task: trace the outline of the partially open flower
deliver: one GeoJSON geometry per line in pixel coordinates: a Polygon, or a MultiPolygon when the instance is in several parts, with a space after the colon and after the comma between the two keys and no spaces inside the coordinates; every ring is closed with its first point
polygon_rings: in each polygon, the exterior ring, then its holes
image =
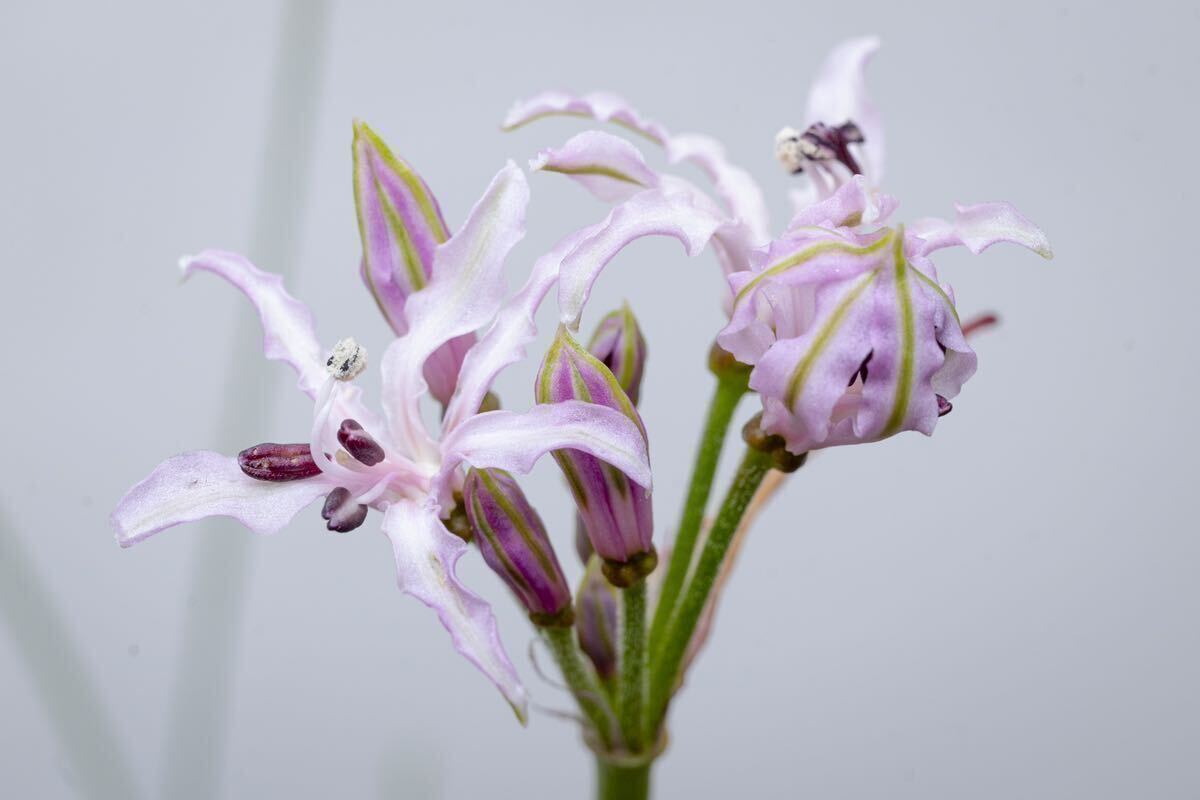
{"type": "Polygon", "coordinates": [[[463,491],[466,513],[486,563],[500,576],[516,595],[535,624],[542,626],[570,626],[573,620],[570,591],[541,519],[528,501],[514,478],[503,470],[473,469],[468,472],[463,491]]]}
{"type": "Polygon", "coordinates": [[[730,277],[736,300],[730,322],[717,339],[742,362],[755,365],[749,385],[761,394],[763,405],[762,430],[785,439],[788,450],[797,454],[821,447],[878,440],[908,429],[931,434],[939,417],[951,411],[951,400],[975,370],[976,357],[964,338],[950,286],[940,284],[928,254],[938,249],[960,244],[977,253],[1000,241],[1017,243],[1050,258],[1050,248],[1043,233],[1006,202],[959,206],[956,221],[921,220],[906,228],[879,227],[896,202],[873,191],[860,175],[825,200],[797,216],[787,234],[756,253],[751,270],[730,277]]]}
{"type": "MultiPolygon", "coordinates": [[[[627,475],[587,453],[577,450],[556,450],[553,454],[561,468],[573,493],[582,522],[595,551],[605,562],[605,572],[609,579],[619,583],[631,582],[653,570],[655,560],[652,542],[653,525],[651,500],[647,489],[631,480],[627,475]]],[[[599,405],[621,412],[644,432],[641,419],[628,396],[609,368],[579,344],[563,325],[543,360],[536,384],[536,400],[544,405],[576,400],[599,405]]]]}

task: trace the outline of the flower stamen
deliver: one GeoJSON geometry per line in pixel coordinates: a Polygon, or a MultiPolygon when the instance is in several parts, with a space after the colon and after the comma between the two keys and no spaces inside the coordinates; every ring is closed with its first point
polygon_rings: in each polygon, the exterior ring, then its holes
{"type": "Polygon", "coordinates": [[[321,471],[314,460],[309,443],[283,444],[263,443],[241,451],[238,455],[238,463],[243,473],[258,480],[274,482],[283,482],[304,479],[318,475],[321,471]]]}
{"type": "Polygon", "coordinates": [[[347,532],[353,530],[362,525],[367,515],[368,507],[359,503],[354,500],[350,491],[343,487],[336,487],[327,496],[322,511],[322,516],[327,522],[327,529],[336,532],[347,532]]]}
{"type": "Polygon", "coordinates": [[[341,424],[337,433],[337,438],[339,442],[354,459],[367,466],[373,466],[383,461],[386,455],[385,451],[371,435],[365,431],[361,424],[352,419],[344,419],[341,424]]]}
{"type": "Polygon", "coordinates": [[[367,350],[356,342],[351,336],[338,341],[327,360],[326,365],[327,370],[332,377],[340,381],[350,381],[357,377],[365,369],[367,361],[367,350]]]}

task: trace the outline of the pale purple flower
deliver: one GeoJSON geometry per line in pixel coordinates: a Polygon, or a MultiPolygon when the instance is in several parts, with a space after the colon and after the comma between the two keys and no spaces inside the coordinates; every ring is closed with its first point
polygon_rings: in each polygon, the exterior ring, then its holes
{"type": "Polygon", "coordinates": [[[764,431],[783,437],[794,454],[827,446],[878,440],[908,429],[929,434],[975,368],[977,359],[963,336],[950,286],[941,284],[928,255],[939,249],[960,244],[977,254],[998,241],[1019,244],[1048,258],[1052,253],[1044,233],[1006,202],[959,206],[953,222],[927,218],[905,227],[882,227],[896,202],[872,190],[863,176],[857,176],[828,198],[798,215],[788,233],[755,253],[750,269],[730,277],[735,303],[730,321],[717,341],[740,361],[755,365],[749,385],[762,395],[764,431]],[[875,217],[872,223],[862,222],[869,213],[875,217]]]}
{"type": "MultiPolygon", "coordinates": [[[[560,91],[546,91],[513,105],[502,126],[509,130],[550,115],[582,116],[624,127],[662,146],[670,163],[689,163],[700,168],[714,184],[716,199],[686,179],[652,170],[634,144],[601,130],[578,133],[559,148],[543,150],[530,164],[532,169],[567,174],[601,199],[618,204],[595,238],[607,245],[590,253],[585,249],[563,263],[559,292],[561,320],[576,329],[591,286],[605,266],[624,246],[645,235],[670,235],[680,240],[691,256],[710,243],[726,276],[747,269],[753,249],[770,241],[769,218],[763,192],[750,173],[730,161],[721,143],[703,134],[670,134],[662,124],[647,119],[620,96],[605,92],[576,95],[560,91]]],[[[863,70],[879,43],[873,36],[845,41],[831,52],[821,68],[808,98],[806,120],[837,125],[853,122],[864,141],[854,145],[860,164],[869,164],[874,175],[882,172],[883,135],[879,117],[866,95],[863,70]]],[[[810,169],[817,192],[811,199],[830,193],[845,176],[843,170],[823,163],[819,170],[810,169]]]]}
{"type": "Polygon", "coordinates": [[[359,388],[348,381],[365,367],[366,352],[349,340],[342,342],[328,358],[317,340],[310,311],[286,292],[279,277],[261,271],[239,256],[213,251],[183,260],[184,275],[200,270],[216,273],[242,290],[256,307],[264,327],[266,357],[285,361],[297,371],[300,389],[315,401],[313,426],[301,444],[252,447],[238,458],[201,450],[166,460],[124,497],[111,517],[120,543],[128,547],[168,527],[210,516],[231,516],[259,534],[275,533],[303,508],[324,495],[323,515],[333,530],[352,529],[373,509],[382,514],[382,528],[391,541],[401,588],[434,609],[459,650],[493,681],[523,720],[527,696],[501,644],[489,605],[459,582],[454,567],[468,545],[444,526],[463,481],[463,464],[526,473],[543,453],[565,447],[588,452],[649,486],[650,474],[642,430],[619,411],[579,402],[539,405],[527,412],[496,411],[477,413],[496,373],[517,359],[534,332],[531,315],[554,280],[563,251],[575,241],[571,236],[539,261],[527,286],[505,305],[502,266],[509,251],[523,235],[528,189],[524,175],[511,163],[499,172],[456,235],[436,247],[428,283],[404,299],[405,334],[391,343],[381,360],[383,420],[363,405],[359,388]],[[419,404],[428,389],[424,372],[430,357],[449,342],[478,330],[493,319],[489,330],[466,352],[436,437],[425,426],[419,404]]]}

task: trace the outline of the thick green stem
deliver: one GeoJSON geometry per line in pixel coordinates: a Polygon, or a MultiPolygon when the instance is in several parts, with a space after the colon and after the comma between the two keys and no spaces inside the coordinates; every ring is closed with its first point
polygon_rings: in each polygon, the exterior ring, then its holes
{"type": "Polygon", "coordinates": [[[596,796],[597,800],[647,800],[649,796],[651,762],[632,766],[628,765],[621,765],[606,761],[601,757],[597,757],[597,787],[596,796]]]}
{"type": "Polygon", "coordinates": [[[648,705],[650,726],[656,727],[665,712],[688,646],[705,608],[743,514],[753,498],[758,487],[772,466],[772,455],[748,447],[701,552],[696,568],[664,633],[651,665],[648,705]]]}
{"type": "Polygon", "coordinates": [[[741,398],[748,390],[746,373],[742,370],[733,369],[718,375],[716,388],[711,400],[681,517],[652,623],[650,637],[651,647],[657,649],[663,641],[663,635],[670,620],[691,564],[716,470],[731,419],[741,398]]]}
{"type": "Polygon", "coordinates": [[[575,641],[573,627],[548,627],[541,629],[564,678],[584,714],[594,729],[599,743],[606,751],[613,748],[613,714],[606,701],[606,696],[595,677],[592,669],[585,662],[575,641]]]}
{"type": "Polygon", "coordinates": [[[644,711],[647,686],[646,617],[646,579],[639,579],[635,584],[621,591],[623,615],[622,627],[623,635],[623,644],[619,690],[619,715],[622,737],[629,753],[639,753],[644,745],[644,711]]]}

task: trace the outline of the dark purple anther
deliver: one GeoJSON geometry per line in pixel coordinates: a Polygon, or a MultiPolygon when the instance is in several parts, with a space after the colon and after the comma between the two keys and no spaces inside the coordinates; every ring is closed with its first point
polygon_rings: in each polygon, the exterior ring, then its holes
{"type": "Polygon", "coordinates": [[[360,423],[352,419],[346,419],[341,423],[337,435],[338,440],[354,459],[367,466],[373,466],[381,462],[385,457],[385,452],[372,436],[364,430],[360,423]]]}
{"type": "Polygon", "coordinates": [[[332,490],[327,496],[322,511],[322,516],[327,522],[327,529],[336,532],[347,532],[355,529],[361,525],[366,518],[368,507],[356,502],[347,488],[339,487],[332,490]]]}
{"type": "Polygon", "coordinates": [[[241,451],[238,455],[239,466],[246,475],[259,480],[275,482],[283,482],[304,479],[318,475],[321,471],[313,458],[309,444],[305,443],[287,444],[263,443],[241,451]]]}
{"type": "Polygon", "coordinates": [[[953,406],[948,399],[940,395],[936,395],[938,406],[938,416],[941,417],[946,415],[952,411],[953,406]]]}

